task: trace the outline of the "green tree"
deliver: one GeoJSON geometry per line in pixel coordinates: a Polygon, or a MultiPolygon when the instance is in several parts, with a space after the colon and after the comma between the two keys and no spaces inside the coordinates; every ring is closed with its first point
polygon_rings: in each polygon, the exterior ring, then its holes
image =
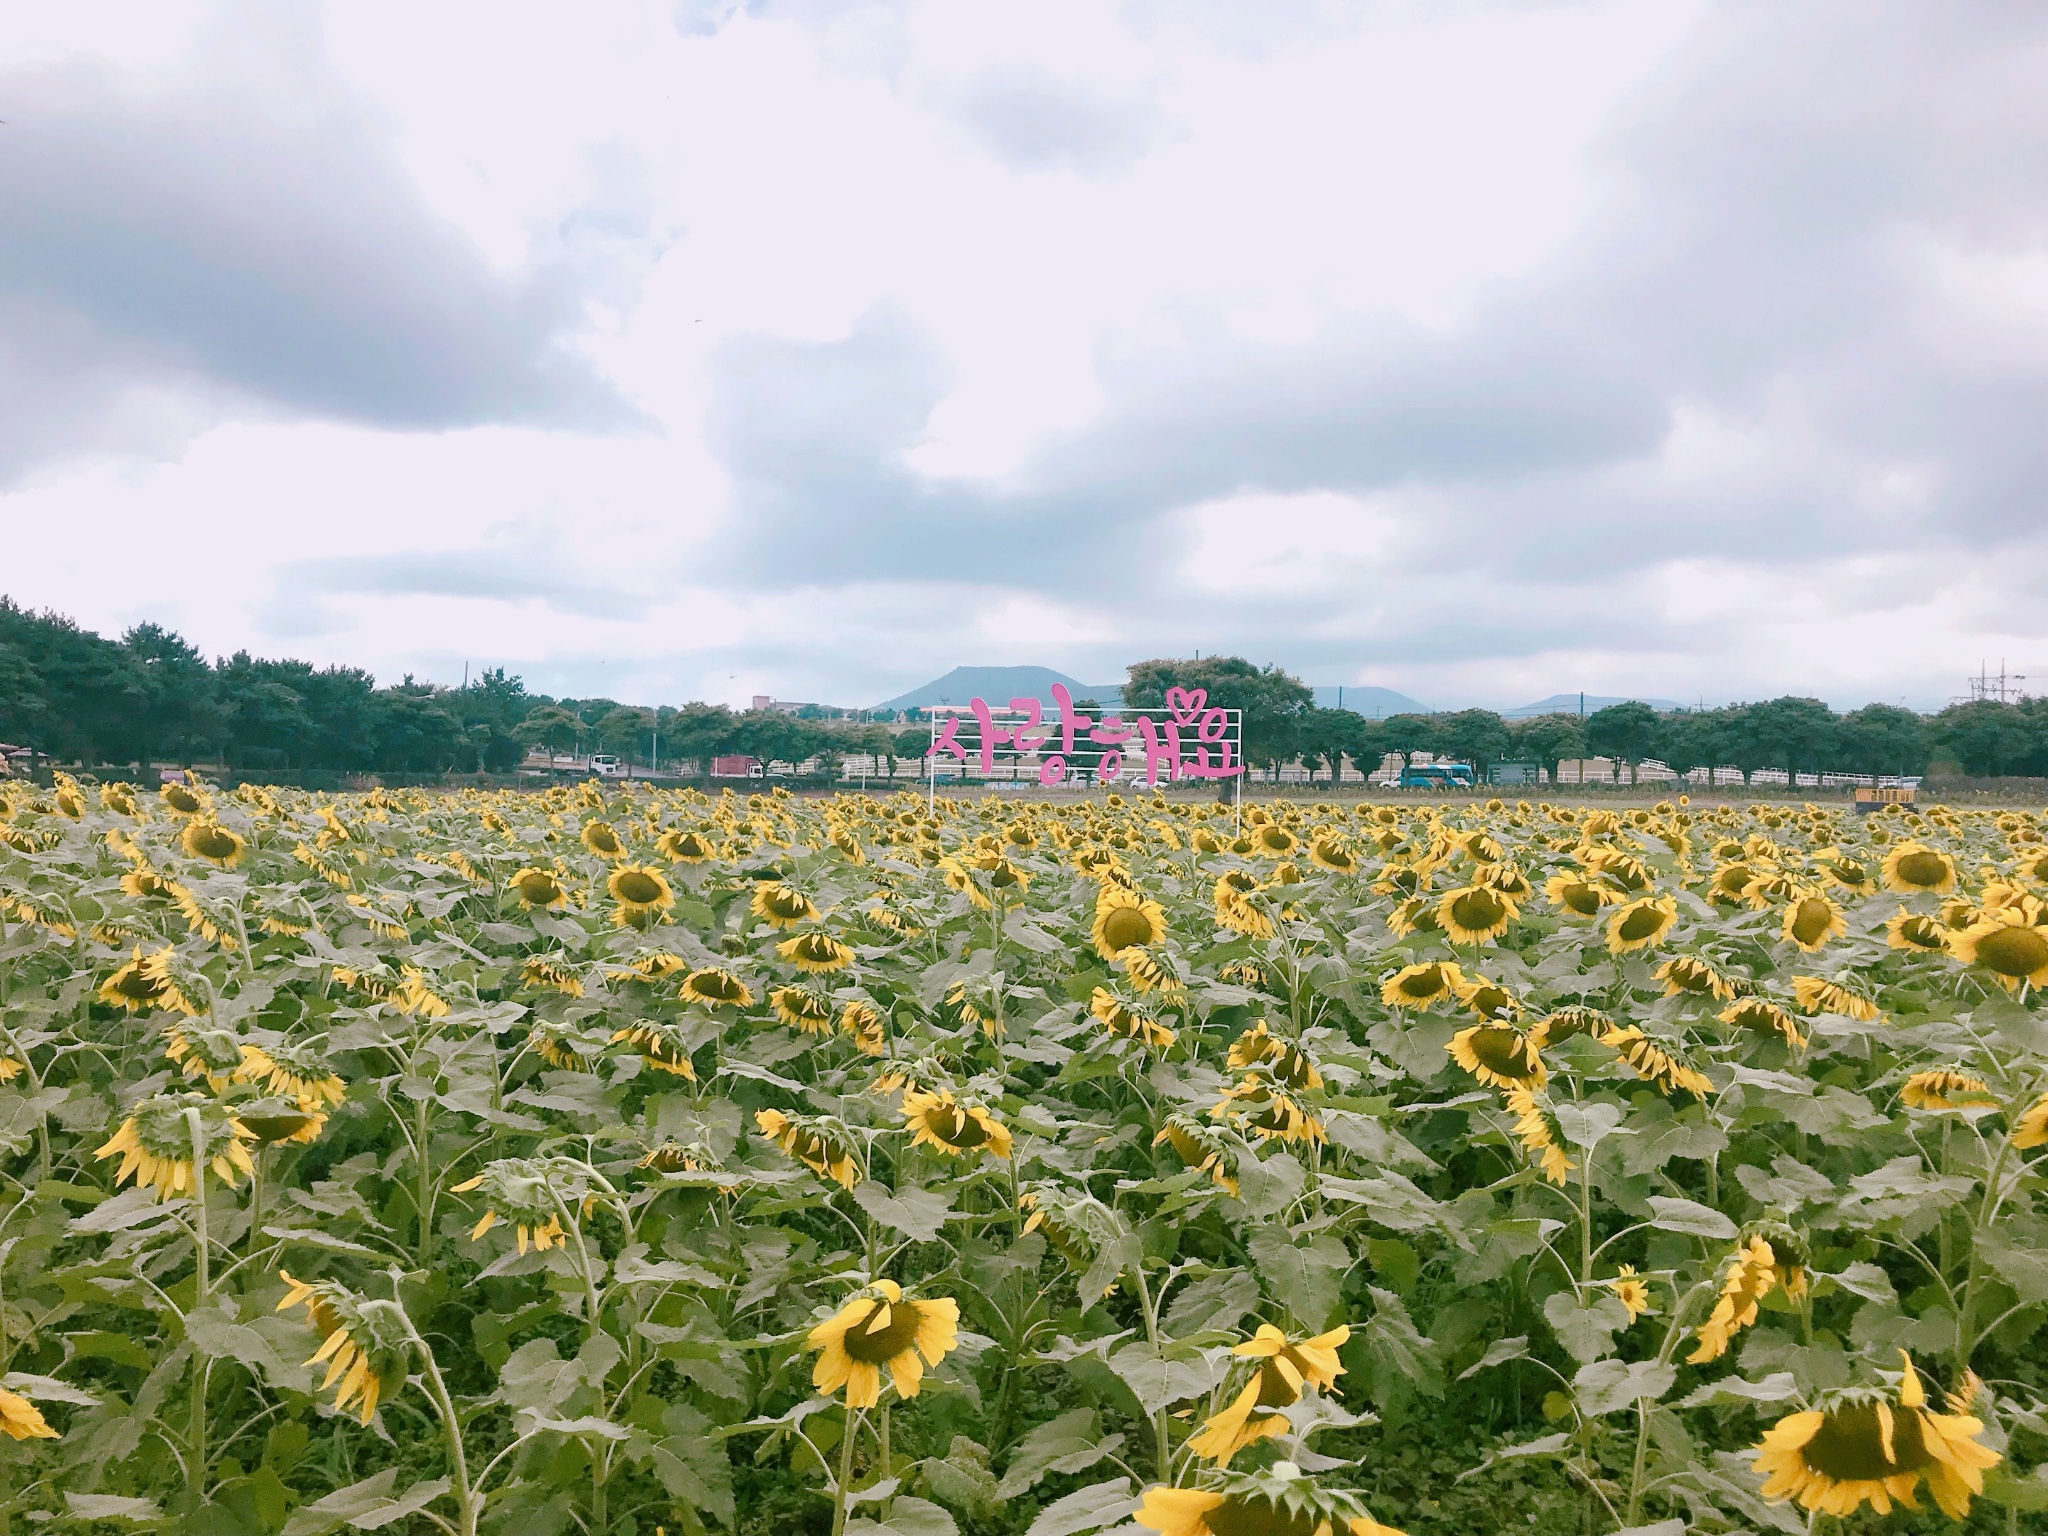
{"type": "Polygon", "coordinates": [[[1407,771],[1415,755],[1425,752],[1436,753],[1440,751],[1441,737],[1436,725],[1436,717],[1418,713],[1403,713],[1390,716],[1380,723],[1385,750],[1399,754],[1403,773],[1407,771]]]}
{"type": "Polygon", "coordinates": [[[202,654],[182,637],[152,622],[132,626],[121,642],[138,685],[128,694],[125,718],[129,746],[145,769],[160,755],[187,757],[203,752],[219,740],[222,724],[217,706],[213,673],[202,654]]]}
{"type": "Polygon", "coordinates": [[[1931,741],[1954,757],[1969,775],[1995,778],[2012,772],[2027,759],[2035,742],[2029,715],[2018,706],[1988,699],[1978,699],[1944,708],[1929,725],[1931,741]]]}
{"type": "Polygon", "coordinates": [[[1638,764],[1649,755],[1659,717],[1653,707],[1640,701],[1630,700],[1595,711],[1586,719],[1585,734],[1588,749],[1596,755],[1606,756],[1615,762],[1629,766],[1631,784],[1637,782],[1638,764]]]}
{"type": "Polygon", "coordinates": [[[1492,710],[1468,709],[1434,716],[1441,754],[1472,765],[1479,780],[1484,783],[1492,764],[1504,756],[1510,745],[1510,734],[1503,719],[1492,710]]]}
{"type": "Polygon", "coordinates": [[[1210,657],[1197,660],[1153,659],[1130,665],[1123,698],[1132,708],[1164,707],[1168,688],[1205,689],[1208,706],[1241,709],[1245,761],[1264,768],[1292,760],[1305,749],[1300,730],[1314,706],[1312,690],[1276,666],[1261,668],[1240,657],[1210,657]]]}
{"type": "Polygon", "coordinates": [[[1873,703],[1842,716],[1838,726],[1839,764],[1848,771],[1878,775],[1916,774],[1924,771],[1928,736],[1921,715],[1897,706],[1873,703]]]}
{"type": "Polygon", "coordinates": [[[1574,714],[1552,713],[1520,719],[1509,724],[1508,733],[1512,751],[1518,756],[1537,762],[1551,783],[1555,784],[1561,760],[1582,758],[1585,753],[1585,735],[1582,720],[1574,714]]]}
{"type": "Polygon", "coordinates": [[[573,747],[585,729],[581,720],[575,713],[557,704],[536,704],[513,729],[515,739],[527,746],[545,746],[551,754],[559,752],[565,744],[573,747]]]}
{"type": "Polygon", "coordinates": [[[1823,772],[1839,758],[1839,735],[1836,715],[1823,701],[1806,697],[1785,696],[1750,706],[1747,718],[1748,731],[1757,743],[1768,766],[1783,768],[1796,783],[1796,774],[1823,772]]]}

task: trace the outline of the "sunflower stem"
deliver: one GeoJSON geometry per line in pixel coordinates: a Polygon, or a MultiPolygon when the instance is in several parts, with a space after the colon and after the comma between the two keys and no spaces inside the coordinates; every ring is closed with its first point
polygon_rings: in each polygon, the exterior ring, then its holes
{"type": "Polygon", "coordinates": [[[842,1536],[847,1522],[847,1494],[852,1472],[853,1447],[856,1433],[856,1412],[849,1404],[843,1408],[844,1422],[841,1440],[838,1470],[833,1489],[834,1505],[831,1536],[842,1536]]]}
{"type": "MultiPolygon", "coordinates": [[[[185,1110],[191,1159],[196,1264],[194,1310],[207,1306],[211,1287],[210,1240],[204,1175],[206,1171],[205,1134],[199,1109],[193,1108],[185,1110]]],[[[203,1501],[209,1460],[206,1411],[207,1383],[210,1361],[195,1349],[192,1365],[188,1434],[190,1453],[190,1494],[195,1504],[203,1501]]]]}

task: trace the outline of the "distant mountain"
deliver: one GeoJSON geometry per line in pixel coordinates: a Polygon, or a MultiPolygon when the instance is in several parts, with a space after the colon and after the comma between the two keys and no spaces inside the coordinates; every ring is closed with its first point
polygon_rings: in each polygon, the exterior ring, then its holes
{"type": "Polygon", "coordinates": [[[1380,718],[1403,713],[1430,713],[1429,707],[1408,696],[1386,688],[1374,686],[1337,685],[1313,687],[1315,705],[1324,708],[1342,708],[1370,717],[1380,718]]]}
{"type": "Polygon", "coordinates": [[[1121,704],[1123,683],[1094,685],[1084,684],[1067,675],[1043,666],[958,666],[940,678],[883,703],[878,708],[900,711],[948,704],[962,707],[977,696],[1000,708],[1013,698],[1032,697],[1053,705],[1052,684],[1065,684],[1074,699],[1092,699],[1104,705],[1121,704]]]}
{"type": "MultiPolygon", "coordinates": [[[[1571,693],[1553,695],[1541,700],[1502,711],[1503,718],[1516,719],[1552,713],[1589,714],[1599,709],[1629,701],[1627,697],[1571,693]]],[[[1640,700],[1660,712],[1674,711],[1685,707],[1674,701],[1653,698],[1640,700]]]]}

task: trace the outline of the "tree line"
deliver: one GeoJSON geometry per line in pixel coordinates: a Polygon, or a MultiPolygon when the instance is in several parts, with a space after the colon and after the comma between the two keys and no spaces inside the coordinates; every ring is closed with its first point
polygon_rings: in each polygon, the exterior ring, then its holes
{"type": "MultiPolygon", "coordinates": [[[[813,718],[773,710],[739,711],[701,702],[659,707],[530,693],[519,677],[492,668],[460,688],[404,680],[380,687],[365,669],[235,655],[210,660],[175,632],[145,622],[110,640],[52,612],[34,613],[0,596],[0,742],[31,747],[61,761],[96,765],[219,762],[236,771],[507,772],[532,749],[604,751],[644,766],[696,763],[727,754],[794,763],[818,758],[829,772],[847,755],[870,755],[888,765],[925,754],[929,728],[894,720],[813,718]]],[[[1841,714],[1816,699],[1792,698],[1665,714],[1634,701],[1593,712],[1509,720],[1487,709],[1372,718],[1314,705],[1312,690],[1280,669],[1223,658],[1146,660],[1131,665],[1124,698],[1132,705],[1160,705],[1169,687],[1204,688],[1211,703],[1243,710],[1245,757],[1258,767],[1300,761],[1370,767],[1392,752],[1406,763],[1421,752],[1470,762],[1483,771],[1500,762],[1532,762],[1554,775],[1559,761],[1596,754],[1629,766],[1654,758],[1681,772],[1700,766],[1911,775],[1945,763],[1973,775],[2048,775],[2048,700],[1970,702],[1929,715],[1879,703],[1841,714]]]]}

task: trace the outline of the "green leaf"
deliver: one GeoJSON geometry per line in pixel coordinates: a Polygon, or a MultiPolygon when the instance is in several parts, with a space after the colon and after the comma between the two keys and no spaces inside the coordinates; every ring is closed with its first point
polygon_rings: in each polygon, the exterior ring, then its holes
{"type": "Polygon", "coordinates": [[[376,1530],[417,1512],[450,1490],[447,1478],[412,1484],[402,1495],[393,1493],[400,1470],[390,1467],[372,1476],[337,1490],[297,1510],[284,1525],[284,1536],[321,1536],[346,1524],[360,1530],[376,1530]]]}
{"type": "Polygon", "coordinates": [[[1516,1336],[1495,1341],[1488,1349],[1482,1358],[1461,1372],[1457,1379],[1462,1381],[1486,1369],[1521,1358],[1527,1358],[1529,1353],[1527,1336],[1516,1336]]]}
{"type": "Polygon", "coordinates": [[[1441,1397],[1445,1388],[1437,1344],[1421,1335],[1398,1294],[1374,1285],[1368,1288],[1374,1303],[1374,1312],[1361,1329],[1366,1354],[1372,1365],[1373,1397],[1384,1406],[1397,1395],[1391,1387],[1401,1381],[1430,1397],[1441,1397]]]}
{"type": "Polygon", "coordinates": [[[1619,1106],[1600,1102],[1578,1104],[1561,1101],[1554,1104],[1553,1110],[1563,1137],[1571,1145],[1589,1151],[1615,1132],[1623,1120],[1624,1112],[1619,1106]]]}
{"type": "Polygon", "coordinates": [[[1027,1529],[1026,1536],[1078,1536],[1082,1533],[1098,1530],[1134,1512],[1141,1501],[1133,1495],[1131,1481],[1126,1477],[1119,1477],[1078,1489],[1046,1507],[1027,1529]]]}
{"type": "Polygon", "coordinates": [[[1641,1399],[1660,1399],[1676,1380],[1676,1367],[1656,1361],[1623,1362],[1604,1358],[1584,1366],[1574,1376],[1573,1386],[1580,1410],[1588,1418],[1628,1409],[1641,1399]]]}
{"type": "Polygon", "coordinates": [[[849,1520],[845,1527],[845,1536],[958,1536],[958,1528],[951,1515],[939,1505],[914,1497],[900,1497],[894,1500],[885,1519],[880,1521],[864,1517],[849,1520]]]}
{"type": "Polygon", "coordinates": [[[1108,1366],[1128,1386],[1148,1415],[1208,1392],[1216,1385],[1225,1366],[1202,1358],[1170,1358],[1156,1355],[1148,1342],[1133,1342],[1109,1357],[1108,1366]]]}
{"type": "Polygon", "coordinates": [[[918,1241],[927,1242],[937,1239],[946,1220],[953,1213],[952,1196],[947,1193],[909,1186],[892,1193],[874,1181],[866,1181],[853,1190],[854,1201],[876,1221],[918,1241]]]}
{"type": "Polygon", "coordinates": [[[1731,1240],[1738,1235],[1738,1228],[1730,1218],[1713,1208],[1688,1199],[1652,1195],[1646,1200],[1653,1213],[1651,1224],[1659,1229],[1719,1240],[1731,1240]]]}
{"type": "Polygon", "coordinates": [[[162,1512],[154,1502],[146,1498],[66,1491],[64,1496],[70,1513],[84,1521],[121,1520],[148,1522],[163,1519],[162,1512]]]}
{"type": "Polygon", "coordinates": [[[1330,1233],[1319,1234],[1303,1244],[1292,1239],[1284,1229],[1263,1226],[1252,1234],[1246,1245],[1256,1268],[1269,1293],[1292,1312],[1297,1322],[1310,1332],[1322,1331],[1335,1311],[1345,1277],[1354,1261],[1344,1242],[1330,1233]]]}
{"type": "Polygon", "coordinates": [[[1627,1307],[1610,1292],[1601,1289],[1583,1298],[1568,1290],[1555,1293],[1544,1303],[1544,1312],[1563,1348],[1576,1360],[1586,1364],[1612,1353],[1614,1333],[1628,1326],[1630,1319],[1627,1307]]]}
{"type": "Polygon", "coordinates": [[[1121,1434],[1100,1437],[1097,1413],[1091,1408],[1075,1408],[1035,1428],[1020,1442],[996,1490],[997,1500],[1010,1500],[1025,1492],[1048,1474],[1069,1474],[1081,1472],[1117,1450],[1125,1440],[1121,1434]]]}
{"type": "Polygon", "coordinates": [[[1786,1401],[1798,1395],[1798,1384],[1792,1372],[1784,1371],[1771,1373],[1758,1382],[1751,1382],[1738,1376],[1729,1376],[1697,1388],[1680,1401],[1678,1407],[1722,1406],[1740,1403],[1770,1403],[1786,1401]]]}

